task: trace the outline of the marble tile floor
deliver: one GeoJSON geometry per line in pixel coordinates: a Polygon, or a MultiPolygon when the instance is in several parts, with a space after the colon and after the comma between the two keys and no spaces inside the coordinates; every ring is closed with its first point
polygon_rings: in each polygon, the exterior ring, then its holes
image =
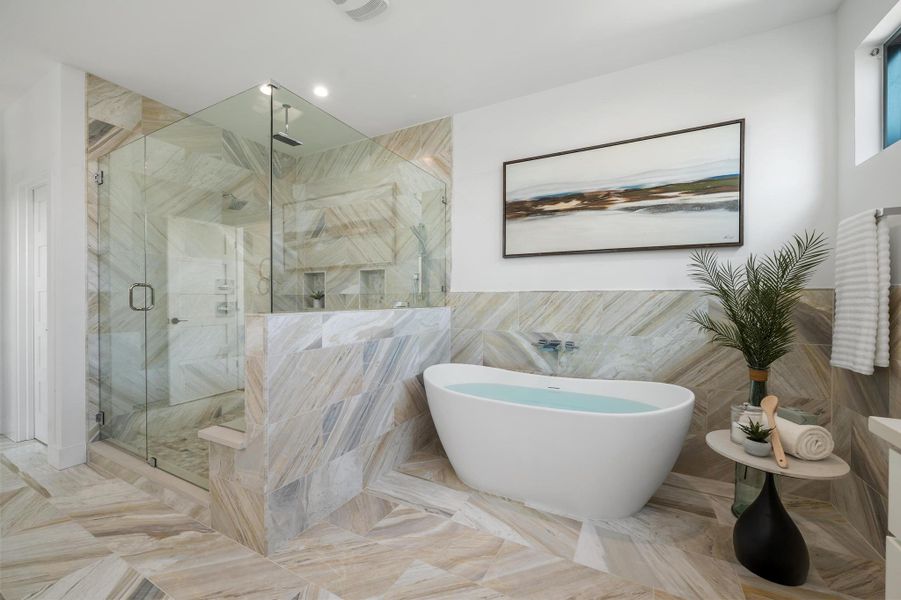
{"type": "Polygon", "coordinates": [[[628,519],[585,523],[536,511],[523,505],[470,490],[458,479],[444,456],[421,452],[266,559],[157,501],[123,481],[85,465],[57,472],[46,464],[43,446],[36,443],[12,444],[0,438],[0,593],[5,600],[24,598],[300,598],[337,599],[492,598],[767,599],[882,598],[883,560],[828,503],[790,498],[785,501],[809,542],[813,566],[808,584],[792,589],[765,582],[737,564],[731,551],[730,485],[674,473],[642,512],[628,519]]]}

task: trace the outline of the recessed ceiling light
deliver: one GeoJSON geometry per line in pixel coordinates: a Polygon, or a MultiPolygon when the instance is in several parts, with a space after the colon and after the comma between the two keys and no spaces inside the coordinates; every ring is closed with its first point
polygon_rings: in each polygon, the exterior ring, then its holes
{"type": "Polygon", "coordinates": [[[329,91],[327,87],[323,85],[316,85],[313,89],[313,93],[318,97],[323,98],[329,96],[329,91]]]}
{"type": "Polygon", "coordinates": [[[259,86],[259,88],[260,92],[268,96],[272,94],[272,87],[269,83],[265,83],[259,86]]]}

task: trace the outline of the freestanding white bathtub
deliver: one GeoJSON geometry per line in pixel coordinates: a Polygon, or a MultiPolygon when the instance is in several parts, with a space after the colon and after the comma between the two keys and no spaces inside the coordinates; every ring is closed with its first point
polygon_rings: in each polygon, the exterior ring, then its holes
{"type": "Polygon", "coordinates": [[[626,517],[640,510],[662,483],[674,465],[688,430],[695,397],[690,390],[674,385],[653,382],[575,379],[528,374],[487,367],[462,364],[442,364],[429,367],[424,374],[429,407],[443,446],[459,478],[472,488],[523,502],[541,510],[580,519],[608,519],[626,517]],[[633,406],[630,401],[636,401],[646,406],[633,406]]]}

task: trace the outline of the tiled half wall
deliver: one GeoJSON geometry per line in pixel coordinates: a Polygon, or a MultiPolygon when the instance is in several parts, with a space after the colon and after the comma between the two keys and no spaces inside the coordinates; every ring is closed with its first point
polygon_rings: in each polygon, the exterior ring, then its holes
{"type": "Polygon", "coordinates": [[[436,438],[425,399],[421,374],[427,366],[451,360],[450,311],[449,307],[396,310],[250,315],[246,322],[246,417],[245,448],[237,450],[211,442],[210,471],[211,515],[213,528],[264,554],[273,551],[360,493],[368,483],[406,459],[413,451],[436,438]]]}

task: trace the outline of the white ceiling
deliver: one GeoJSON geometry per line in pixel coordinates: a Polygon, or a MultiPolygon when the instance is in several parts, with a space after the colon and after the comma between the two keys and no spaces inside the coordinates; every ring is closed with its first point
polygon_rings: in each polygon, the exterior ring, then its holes
{"type": "Polygon", "coordinates": [[[57,61],[84,69],[187,112],[193,112],[271,77],[369,135],[380,133],[776,27],[834,11],[841,0],[392,0],[388,11],[370,22],[358,23],[349,19],[329,0],[157,0],[140,2],[115,0],[0,0],[0,108],[16,98],[57,61]],[[333,93],[324,100],[313,98],[310,91],[315,83],[325,83],[333,93]]]}

